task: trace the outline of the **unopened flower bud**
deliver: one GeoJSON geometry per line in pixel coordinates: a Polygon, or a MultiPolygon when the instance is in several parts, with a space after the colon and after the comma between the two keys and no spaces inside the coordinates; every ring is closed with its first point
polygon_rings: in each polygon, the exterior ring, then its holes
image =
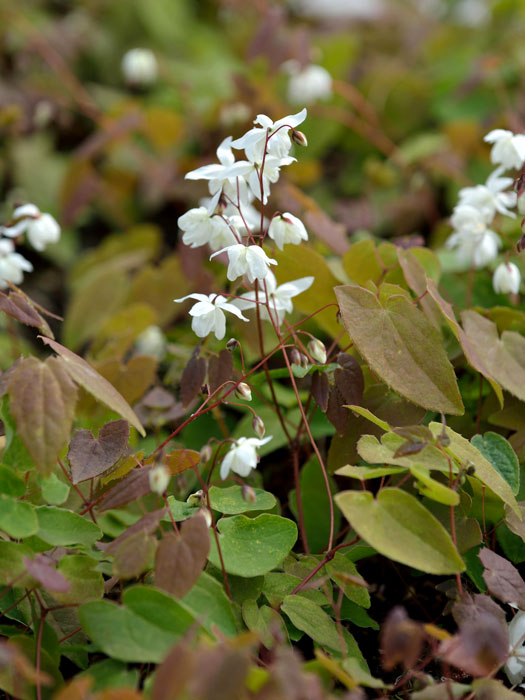
{"type": "Polygon", "coordinates": [[[227,341],[226,345],[226,349],[231,352],[235,351],[240,345],[239,341],[234,338],[232,338],[227,341]]]}
{"type": "Polygon", "coordinates": [[[208,462],[211,458],[213,453],[212,448],[208,443],[201,448],[200,453],[200,460],[201,464],[204,464],[208,462]]]}
{"type": "Polygon", "coordinates": [[[306,354],[301,353],[300,356],[300,365],[305,369],[307,369],[308,368],[310,364],[310,361],[306,354]]]}
{"type": "Polygon", "coordinates": [[[247,401],[252,401],[252,393],[249,385],[245,382],[241,382],[235,390],[235,394],[239,399],[243,399],[247,401]]]}
{"type": "Polygon", "coordinates": [[[167,488],[171,477],[169,470],[164,465],[159,465],[151,470],[149,474],[149,482],[151,491],[159,495],[163,495],[167,488]]]}
{"type": "Polygon", "coordinates": [[[517,207],[518,211],[521,215],[525,215],[525,193],[523,193],[518,196],[517,203],[517,207]]]}
{"type": "Polygon", "coordinates": [[[297,348],[293,348],[290,353],[290,359],[292,364],[299,366],[301,366],[302,363],[301,358],[301,354],[297,348]]]}
{"type": "Polygon", "coordinates": [[[259,438],[263,438],[265,433],[265,426],[263,420],[259,416],[255,415],[252,421],[252,427],[254,431],[259,438]]]}
{"type": "Polygon", "coordinates": [[[310,340],[307,346],[308,351],[311,357],[312,358],[322,365],[326,364],[327,358],[326,347],[321,341],[316,338],[310,340]]]}
{"type": "Polygon", "coordinates": [[[290,133],[291,140],[297,145],[303,147],[307,147],[308,143],[307,139],[304,133],[296,129],[292,129],[290,133]]]}
{"type": "Polygon", "coordinates": [[[123,57],[121,66],[125,79],[129,84],[143,87],[151,85],[156,81],[158,73],[158,66],[156,56],[150,49],[144,48],[135,48],[128,51],[123,57]]]}
{"type": "Polygon", "coordinates": [[[187,504],[192,507],[196,507],[201,508],[204,502],[204,493],[202,489],[194,493],[189,495],[186,501],[187,504]]]}
{"type": "Polygon", "coordinates": [[[243,483],[241,490],[242,498],[247,502],[251,503],[255,503],[257,497],[255,492],[253,488],[243,483]]]}
{"type": "Polygon", "coordinates": [[[521,281],[521,275],[520,271],[516,265],[512,263],[501,263],[496,269],[493,276],[493,287],[495,292],[501,294],[507,294],[509,293],[518,294],[521,281]]]}
{"type": "Polygon", "coordinates": [[[450,444],[450,438],[444,431],[438,436],[438,441],[442,447],[448,447],[450,444]]]}
{"type": "Polygon", "coordinates": [[[472,476],[474,475],[476,470],[474,465],[470,464],[466,470],[466,474],[470,476],[472,476]]]}
{"type": "Polygon", "coordinates": [[[202,506],[198,513],[198,514],[202,516],[205,520],[206,524],[208,528],[211,527],[212,523],[212,517],[210,512],[206,506],[202,506]]]}

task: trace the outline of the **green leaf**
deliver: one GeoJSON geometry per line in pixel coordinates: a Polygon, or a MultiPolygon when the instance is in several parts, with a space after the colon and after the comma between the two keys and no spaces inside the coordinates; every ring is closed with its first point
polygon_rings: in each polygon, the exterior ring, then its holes
{"type": "Polygon", "coordinates": [[[520,468],[517,456],[509,442],[502,436],[493,432],[488,432],[483,435],[475,435],[470,441],[492,465],[507,482],[511,488],[514,495],[518,494],[520,482],[520,468]]]}
{"type": "Polygon", "coordinates": [[[365,609],[345,597],[342,602],[340,614],[342,620],[347,620],[360,627],[365,628],[370,628],[375,630],[379,630],[379,624],[369,616],[365,609]]]}
{"type": "Polygon", "coordinates": [[[37,534],[39,538],[54,546],[81,545],[89,546],[102,537],[102,532],[98,526],[78,514],[63,508],[51,506],[41,506],[36,508],[39,528],[37,534]]]}
{"type": "Polygon", "coordinates": [[[464,409],[453,368],[447,356],[440,334],[421,311],[414,306],[406,297],[399,295],[389,296],[383,308],[375,294],[363,288],[355,286],[337,286],[336,293],[344,324],[357,348],[372,370],[389,386],[413,402],[427,409],[457,415],[463,413],[464,409]]]}
{"type": "Polygon", "coordinates": [[[241,514],[248,511],[253,511],[268,510],[274,507],[276,503],[275,497],[270,493],[261,489],[254,489],[255,495],[255,502],[244,499],[242,486],[235,485],[230,487],[222,488],[213,485],[209,490],[210,505],[212,509],[224,514],[231,515],[241,514]]]}
{"type": "Polygon", "coordinates": [[[193,587],[184,597],[182,601],[202,622],[204,627],[213,633],[213,627],[217,627],[225,636],[235,636],[237,630],[231,604],[221,584],[214,578],[205,572],[203,572],[193,587]]]}
{"type": "Polygon", "coordinates": [[[391,429],[388,423],[374,415],[370,410],[364,407],[355,405],[348,405],[345,407],[349,409],[355,414],[357,414],[367,419],[385,431],[389,431],[391,429]]]}
{"type": "Polygon", "coordinates": [[[54,593],[53,595],[58,602],[63,605],[76,604],[84,603],[90,600],[94,600],[102,598],[104,594],[104,580],[100,571],[94,570],[98,563],[93,558],[83,555],[69,554],[61,558],[58,567],[58,571],[70,582],[71,586],[69,591],[62,593],[54,593]]]}
{"type": "Polygon", "coordinates": [[[353,579],[363,580],[359,574],[354,563],[345,556],[338,552],[331,561],[327,562],[325,568],[327,573],[330,577],[343,591],[345,595],[348,599],[361,606],[366,608],[370,608],[370,597],[366,585],[362,586],[353,582],[353,579]]]}
{"type": "Polygon", "coordinates": [[[8,584],[17,578],[17,585],[22,586],[25,582],[18,578],[26,569],[24,561],[25,557],[30,558],[34,555],[32,551],[26,544],[0,540],[0,584],[8,584]]]}
{"type": "Polygon", "coordinates": [[[38,530],[38,522],[34,506],[28,502],[22,501],[18,501],[6,495],[0,495],[0,531],[2,531],[11,537],[18,539],[22,539],[34,535],[38,530]]]}
{"type": "Polygon", "coordinates": [[[367,462],[373,464],[380,464],[385,463],[401,467],[411,468],[416,463],[430,470],[436,470],[449,474],[449,464],[445,455],[435,445],[428,445],[416,454],[411,454],[394,456],[399,448],[404,444],[405,438],[395,433],[386,433],[381,436],[381,442],[375,436],[363,435],[358,442],[357,449],[360,456],[367,462]]]}
{"type": "MultiPolygon", "coordinates": [[[[294,589],[300,584],[303,579],[286,573],[276,572],[270,572],[264,576],[264,583],[262,591],[270,604],[274,608],[281,604],[285,597],[291,594],[294,589]]],[[[305,597],[320,605],[325,605],[329,602],[325,594],[318,588],[306,588],[298,591],[297,595],[305,597]]]]}
{"type": "MultiPolygon", "coordinates": [[[[448,452],[457,458],[464,466],[473,465],[475,469],[474,477],[479,480],[487,486],[519,515],[519,508],[510,485],[494,467],[473,444],[447,426],[446,433],[450,440],[450,445],[446,448],[448,452]]],[[[436,437],[442,433],[443,428],[441,423],[433,422],[428,425],[436,437]]]]}
{"type": "Polygon", "coordinates": [[[42,496],[46,503],[53,505],[62,505],[67,499],[70,491],[70,487],[59,479],[56,474],[52,474],[48,477],[40,478],[40,482],[42,491],[42,496]]]}
{"type": "MultiPolygon", "coordinates": [[[[314,456],[301,468],[300,479],[300,489],[305,529],[310,552],[315,553],[323,551],[328,544],[330,533],[330,503],[318,457],[314,456]]],[[[289,506],[297,521],[299,521],[296,490],[290,492],[289,501],[289,506]]],[[[340,523],[340,512],[334,511],[334,532],[338,531],[340,523]]],[[[337,490],[333,479],[329,476],[329,483],[332,494],[337,490]]]]}
{"type": "Polygon", "coordinates": [[[2,400],[2,407],[1,416],[5,431],[5,436],[6,440],[2,455],[2,463],[7,466],[18,471],[26,471],[34,467],[34,462],[31,456],[27,450],[21,438],[17,433],[15,421],[9,410],[9,398],[6,394],[2,400]]]}
{"type": "Polygon", "coordinates": [[[24,495],[26,488],[24,480],[17,476],[13,469],[2,465],[0,468],[0,494],[13,497],[18,498],[24,495]]]}
{"type": "Polygon", "coordinates": [[[145,431],[135,413],[119,392],[103,377],[83,359],[60,344],[50,339],[40,336],[41,340],[48,345],[64,360],[66,368],[71,378],[97,399],[102,402],[125,419],[138,430],[141,435],[145,436],[145,431]]]}
{"type": "Polygon", "coordinates": [[[455,506],[459,504],[460,498],[457,492],[432,478],[426,468],[416,464],[410,467],[410,472],[417,480],[415,485],[421,495],[444,505],[455,506]]]}
{"type": "Polygon", "coordinates": [[[384,488],[378,494],[376,500],[370,492],[350,491],[339,493],[335,498],[337,504],[358,534],[381,554],[396,561],[432,574],[451,574],[463,571],[465,566],[449,535],[441,524],[415,497],[404,491],[394,488],[384,488]]]}
{"type": "Polygon", "coordinates": [[[21,360],[9,377],[8,388],[10,399],[10,409],[15,420],[18,432],[41,474],[46,475],[50,474],[56,466],[58,456],[69,437],[73,422],[77,391],[61,359],[52,356],[43,362],[34,357],[29,357],[21,360]]]}
{"type": "MultiPolygon", "coordinates": [[[[226,571],[233,574],[245,577],[252,577],[268,573],[284,559],[294,545],[297,539],[297,526],[290,520],[277,515],[263,514],[253,518],[241,515],[220,519],[217,525],[219,533],[219,541],[226,571]]],[[[216,544],[215,538],[211,538],[210,561],[217,567],[221,566],[216,544]]]]}
{"type": "MultiPolygon", "coordinates": [[[[185,502],[179,501],[170,495],[168,498],[168,503],[172,516],[176,522],[179,522],[188,519],[197,513],[199,509],[198,507],[192,506],[185,502]]],[[[171,520],[168,514],[162,519],[168,522],[171,520]]]]}
{"type": "Polygon", "coordinates": [[[285,598],[280,610],[286,614],[297,628],[304,632],[316,642],[321,645],[346,655],[346,643],[340,636],[337,629],[337,625],[327,613],[323,611],[321,607],[309,599],[300,596],[290,595],[285,598]]]}

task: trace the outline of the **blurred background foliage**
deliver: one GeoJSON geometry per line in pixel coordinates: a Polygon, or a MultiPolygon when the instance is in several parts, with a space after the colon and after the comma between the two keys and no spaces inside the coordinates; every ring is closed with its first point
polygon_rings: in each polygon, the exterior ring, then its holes
{"type": "MultiPolygon", "coordinates": [[[[352,243],[366,237],[422,244],[439,250],[450,230],[447,221],[459,187],[484,180],[491,168],[482,135],[498,125],[521,131],[525,53],[522,37],[525,6],[514,0],[359,0],[277,2],[233,0],[5,0],[0,5],[0,183],[3,221],[8,221],[15,202],[30,201],[57,217],[64,230],[61,240],[42,255],[23,250],[36,267],[24,288],[37,300],[66,319],[56,333],[73,349],[89,348],[91,359],[119,384],[108,364],[128,357],[135,338],[149,325],[158,324],[168,333],[173,357],[187,358],[192,337],[186,325],[172,324],[186,312],[171,300],[196,289],[207,292],[221,283],[221,265],[207,263],[205,249],[191,250],[178,245],[177,218],[206,194],[206,184],[184,181],[184,172],[215,159],[215,147],[225,135],[241,135],[259,111],[276,118],[302,108],[288,101],[288,76],[281,66],[289,59],[322,65],[333,77],[333,96],[307,105],[310,113],[304,127],[309,144],[275,190],[274,206],[305,217],[317,251],[325,255],[335,280],[346,279],[339,259],[352,243]],[[141,88],[127,85],[121,69],[122,56],[133,47],[151,48],[159,64],[155,83],[141,88]]],[[[456,275],[452,255],[440,252],[446,290],[454,301],[464,302],[467,275],[456,275]]],[[[488,271],[477,273],[471,302],[486,307],[508,303],[493,293],[488,271]]],[[[12,342],[2,338],[0,360],[4,367],[12,362],[12,342]]],[[[519,222],[510,222],[505,234],[510,246],[519,233],[519,222]]]]}

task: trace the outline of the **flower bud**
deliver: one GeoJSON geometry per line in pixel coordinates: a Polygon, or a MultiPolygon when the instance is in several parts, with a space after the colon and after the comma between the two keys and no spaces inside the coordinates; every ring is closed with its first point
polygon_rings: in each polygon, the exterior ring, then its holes
{"type": "Polygon", "coordinates": [[[291,129],[290,135],[292,142],[299,146],[304,147],[308,147],[308,142],[306,137],[304,133],[296,129],[291,129]]]}
{"type": "Polygon", "coordinates": [[[256,501],[257,496],[253,488],[243,483],[241,490],[241,494],[244,501],[254,504],[256,501]]]}
{"type": "Polygon", "coordinates": [[[521,281],[521,274],[517,266],[512,263],[501,263],[496,269],[493,276],[493,288],[496,293],[505,294],[511,293],[518,294],[521,281]]]}
{"type": "Polygon", "coordinates": [[[290,358],[291,364],[299,366],[301,366],[302,363],[301,358],[301,354],[297,348],[293,348],[290,353],[290,358]]]}
{"type": "Polygon", "coordinates": [[[211,445],[207,444],[201,448],[200,453],[200,463],[203,464],[207,463],[211,458],[213,453],[211,445]]]}
{"type": "Polygon", "coordinates": [[[150,49],[140,48],[135,48],[128,51],[123,57],[121,67],[126,81],[131,85],[143,87],[151,85],[156,81],[158,73],[158,66],[156,56],[150,49]]]}
{"type": "Polygon", "coordinates": [[[234,338],[232,338],[227,341],[226,345],[226,349],[231,352],[234,352],[240,345],[239,341],[234,338]]]}
{"type": "Polygon", "coordinates": [[[308,351],[311,357],[320,364],[322,365],[326,364],[327,358],[326,347],[321,341],[316,338],[310,340],[307,346],[308,351]]]}
{"type": "Polygon", "coordinates": [[[168,469],[164,465],[160,465],[153,468],[149,473],[149,482],[151,491],[159,495],[163,495],[169,484],[171,475],[168,469]]]}
{"type": "Polygon", "coordinates": [[[259,416],[255,415],[252,421],[252,427],[254,431],[259,438],[263,438],[265,433],[265,426],[263,420],[259,416]]]}
{"type": "Polygon", "coordinates": [[[211,527],[212,523],[212,517],[210,512],[207,507],[203,505],[199,511],[198,514],[204,517],[206,524],[208,528],[211,527]]]}
{"type": "Polygon", "coordinates": [[[196,507],[201,508],[204,502],[204,493],[202,489],[194,493],[189,495],[186,501],[187,504],[192,507],[196,507]]]}
{"type": "Polygon", "coordinates": [[[237,398],[246,400],[247,401],[252,401],[252,393],[249,385],[245,382],[241,382],[235,390],[235,394],[237,398]]]}
{"type": "Polygon", "coordinates": [[[300,364],[302,368],[307,369],[310,365],[310,361],[306,354],[300,353],[300,364]]]}
{"type": "Polygon", "coordinates": [[[518,196],[517,203],[517,207],[519,214],[524,215],[525,215],[525,193],[523,193],[518,196]]]}

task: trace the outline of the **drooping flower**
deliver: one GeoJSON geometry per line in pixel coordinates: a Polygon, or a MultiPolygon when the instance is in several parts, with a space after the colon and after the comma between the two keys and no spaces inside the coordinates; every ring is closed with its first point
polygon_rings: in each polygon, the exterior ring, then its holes
{"type": "Polygon", "coordinates": [[[227,252],[229,260],[227,273],[227,277],[231,282],[245,275],[252,284],[256,279],[262,281],[268,274],[270,265],[276,265],[277,261],[268,257],[264,251],[260,246],[254,245],[247,246],[240,244],[235,244],[213,254],[210,259],[222,252],[227,252]]]}
{"type": "Polygon", "coordinates": [[[269,237],[274,240],[278,248],[282,251],[285,244],[291,244],[298,245],[303,240],[308,240],[308,235],[305,227],[300,219],[289,213],[279,214],[273,218],[270,224],[268,232],[269,237]]]}
{"type": "Polygon", "coordinates": [[[38,207],[33,204],[25,204],[14,209],[13,216],[14,225],[0,227],[0,233],[11,238],[26,234],[30,243],[36,250],[40,251],[44,250],[47,245],[58,241],[60,237],[61,229],[54,217],[47,213],[41,213],[38,207]]]}
{"type": "Polygon", "coordinates": [[[332,78],[329,72],[323,66],[312,64],[302,67],[298,61],[292,59],[285,62],[282,67],[290,76],[287,92],[287,97],[290,102],[297,103],[309,104],[318,100],[329,99],[332,95],[332,78]]]}
{"type": "Polygon", "coordinates": [[[520,169],[525,161],[525,134],[514,134],[511,130],[495,129],[488,133],[484,138],[485,142],[492,143],[491,156],[492,163],[500,164],[506,169],[520,169]]]}
{"type": "Polygon", "coordinates": [[[20,254],[15,252],[15,247],[12,241],[8,239],[0,239],[0,289],[4,289],[8,286],[7,282],[11,282],[17,285],[23,281],[23,272],[31,272],[33,269],[33,265],[20,254]]]}
{"type": "Polygon", "coordinates": [[[491,218],[486,217],[483,212],[473,206],[461,203],[455,207],[451,219],[451,224],[455,231],[472,236],[481,236],[485,231],[491,218]]]}
{"type": "Polygon", "coordinates": [[[300,113],[284,117],[274,122],[267,116],[260,113],[254,121],[257,126],[251,129],[238,139],[231,142],[231,147],[237,149],[244,149],[247,159],[252,162],[261,162],[266,148],[268,154],[281,158],[287,157],[292,145],[289,133],[289,128],[295,128],[305,120],[308,112],[305,107],[300,113]]]}
{"type": "Polygon", "coordinates": [[[272,435],[262,439],[241,437],[232,444],[229,451],[224,458],[221,464],[220,474],[221,479],[226,479],[230,471],[237,473],[239,476],[244,477],[248,476],[252,469],[256,468],[259,458],[255,449],[265,444],[271,440],[272,435]]]}
{"type": "Polygon", "coordinates": [[[311,286],[314,280],[313,276],[301,278],[278,286],[275,276],[270,270],[263,283],[259,288],[258,293],[254,291],[243,294],[241,298],[234,300],[234,304],[242,310],[254,309],[259,301],[260,316],[264,320],[271,320],[267,306],[267,301],[270,308],[273,320],[280,326],[286,313],[291,313],[293,309],[292,299],[296,296],[305,291],[311,286]]]}
{"type": "Polygon", "coordinates": [[[525,611],[519,611],[514,617],[510,623],[509,628],[509,633],[510,651],[512,655],[508,659],[504,668],[509,681],[514,685],[522,682],[525,677],[525,611]]]}
{"type": "Polygon", "coordinates": [[[126,52],[122,58],[121,67],[126,82],[132,85],[141,86],[145,87],[151,85],[157,80],[158,70],[158,66],[156,56],[150,49],[144,48],[135,48],[126,52]]]}
{"type": "Polygon", "coordinates": [[[208,245],[215,251],[236,244],[238,241],[232,229],[232,225],[219,216],[211,216],[208,209],[202,206],[190,210],[178,218],[178,226],[183,232],[182,242],[192,248],[208,245]]]}
{"type": "Polygon", "coordinates": [[[506,190],[513,185],[513,178],[507,177],[501,177],[505,167],[500,166],[489,175],[485,185],[480,185],[464,188],[459,191],[459,206],[467,205],[477,209],[481,215],[487,222],[491,221],[497,212],[510,217],[516,217],[515,213],[509,210],[509,207],[515,207],[517,202],[517,194],[506,190]]]}
{"type": "Polygon", "coordinates": [[[191,325],[192,329],[198,337],[206,337],[209,333],[213,332],[218,340],[221,340],[225,334],[226,326],[225,311],[227,311],[244,321],[250,320],[242,315],[241,311],[224,297],[220,295],[211,294],[207,295],[194,293],[173,301],[180,303],[190,298],[198,301],[188,312],[192,317],[192,321],[191,325]]]}
{"type": "Polygon", "coordinates": [[[519,268],[514,264],[509,262],[507,263],[501,263],[496,269],[493,276],[493,287],[496,293],[503,294],[513,293],[517,294],[519,291],[521,280],[521,274],[519,268]]]}

